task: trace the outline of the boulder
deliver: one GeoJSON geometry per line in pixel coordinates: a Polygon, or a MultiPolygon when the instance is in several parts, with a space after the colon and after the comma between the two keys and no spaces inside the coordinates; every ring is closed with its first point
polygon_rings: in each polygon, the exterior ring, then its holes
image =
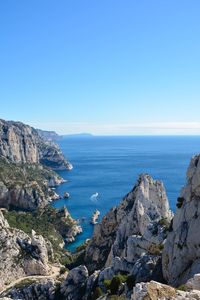
{"type": "Polygon", "coordinates": [[[84,295],[86,291],[86,288],[87,280],[89,276],[87,268],[85,266],[81,265],[81,266],[75,268],[70,271],[69,272],[64,282],[62,283],[61,288],[61,294],[62,294],[69,300],[81,300],[84,295]]]}

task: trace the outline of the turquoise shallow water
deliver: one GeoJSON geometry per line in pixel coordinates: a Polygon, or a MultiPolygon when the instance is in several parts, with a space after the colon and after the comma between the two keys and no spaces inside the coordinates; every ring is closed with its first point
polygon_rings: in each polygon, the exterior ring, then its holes
{"type": "Polygon", "coordinates": [[[71,161],[74,167],[72,171],[63,171],[59,172],[61,176],[68,180],[68,182],[58,187],[57,192],[62,196],[66,191],[70,193],[70,198],[58,200],[53,203],[54,207],[59,208],[66,205],[73,217],[78,219],[85,218],[81,223],[84,232],[78,236],[75,242],[68,245],[67,248],[72,251],[86,239],[91,237],[94,227],[89,222],[92,214],[96,208],[101,212],[101,217],[113,206],[118,204],[123,196],[131,190],[137,178],[140,173],[148,173],[157,179],[161,179],[164,183],[170,203],[171,209],[176,210],[176,200],[180,190],[185,181],[185,173],[191,157],[200,152],[200,137],[83,137],[70,138],[62,139],[59,144],[66,157],[71,161]],[[99,195],[96,202],[91,201],[90,196],[98,191],[99,195]]]}

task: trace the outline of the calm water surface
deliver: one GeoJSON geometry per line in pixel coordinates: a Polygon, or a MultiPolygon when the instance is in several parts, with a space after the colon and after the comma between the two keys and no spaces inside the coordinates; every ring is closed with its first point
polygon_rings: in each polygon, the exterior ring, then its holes
{"type": "Polygon", "coordinates": [[[93,231],[93,227],[89,222],[92,214],[96,208],[101,212],[101,217],[113,206],[118,204],[123,196],[131,190],[137,178],[140,173],[148,173],[156,179],[161,179],[164,183],[172,210],[176,210],[176,200],[180,190],[185,182],[185,173],[191,157],[200,152],[200,137],[78,137],[74,138],[70,137],[62,140],[59,144],[66,157],[71,161],[74,167],[72,171],[62,171],[58,173],[69,182],[58,187],[57,192],[62,196],[66,191],[70,193],[70,198],[65,200],[63,199],[53,202],[53,206],[59,208],[65,205],[74,218],[79,219],[86,218],[80,223],[83,228],[83,233],[77,237],[75,242],[67,246],[68,250],[73,250],[87,238],[91,237],[93,231]],[[91,195],[95,193],[99,194],[97,201],[91,201],[91,195]]]}

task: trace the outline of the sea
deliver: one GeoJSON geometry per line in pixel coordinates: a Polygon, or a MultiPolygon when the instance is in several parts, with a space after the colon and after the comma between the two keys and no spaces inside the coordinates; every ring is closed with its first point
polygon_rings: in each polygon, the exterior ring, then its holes
{"type": "Polygon", "coordinates": [[[58,142],[65,156],[73,165],[73,170],[69,171],[60,171],[59,173],[67,182],[59,186],[56,191],[59,195],[63,196],[66,191],[70,194],[69,199],[62,199],[52,202],[53,207],[58,208],[66,206],[73,218],[78,219],[83,229],[83,233],[77,236],[76,241],[65,246],[68,250],[73,251],[88,238],[91,238],[95,225],[90,224],[90,220],[93,213],[97,208],[100,212],[101,219],[107,213],[110,208],[119,204],[121,200],[133,187],[137,180],[139,174],[144,173],[150,174],[153,178],[162,180],[165,186],[171,209],[175,212],[177,198],[181,189],[185,183],[186,179],[186,171],[192,156],[196,154],[200,153],[200,136],[81,136],[75,137],[70,137],[64,138],[58,142]]]}

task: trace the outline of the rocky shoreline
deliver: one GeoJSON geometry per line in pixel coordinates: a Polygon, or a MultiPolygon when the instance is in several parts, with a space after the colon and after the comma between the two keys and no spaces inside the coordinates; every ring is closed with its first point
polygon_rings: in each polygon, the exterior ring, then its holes
{"type": "MultiPolygon", "coordinates": [[[[49,200],[57,197],[52,187],[62,183],[62,179],[49,167],[50,162],[59,169],[64,166],[70,169],[69,164],[64,161],[60,150],[38,137],[38,132],[22,123],[0,121],[0,206],[8,208],[0,210],[0,299],[34,300],[38,299],[57,300],[107,300],[111,299],[150,300],[167,300],[200,299],[200,237],[198,233],[200,226],[200,155],[196,155],[192,159],[187,172],[187,181],[177,200],[177,209],[174,216],[170,209],[169,203],[163,183],[147,174],[141,174],[132,190],[124,197],[119,205],[111,209],[94,228],[93,238],[77,248],[76,252],[72,254],[63,249],[63,237],[68,242],[72,242],[82,229],[79,225],[70,215],[66,207],[59,211],[48,206],[49,200]],[[20,211],[11,210],[13,206],[20,211]],[[26,142],[22,148],[22,140],[26,142]]],[[[94,213],[92,221],[96,223],[98,214],[94,213]]]]}

